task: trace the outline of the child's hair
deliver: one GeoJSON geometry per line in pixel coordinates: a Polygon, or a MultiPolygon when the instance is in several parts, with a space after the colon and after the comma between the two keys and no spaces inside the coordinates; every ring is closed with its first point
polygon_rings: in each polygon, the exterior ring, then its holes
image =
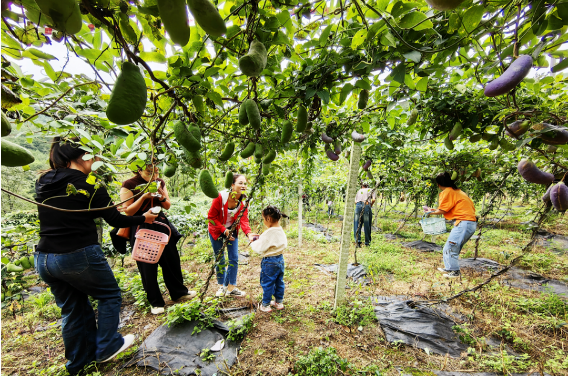
{"type": "Polygon", "coordinates": [[[262,213],[263,217],[269,219],[272,223],[277,222],[283,217],[285,218],[289,218],[286,214],[282,213],[277,207],[270,205],[263,209],[262,213]]]}

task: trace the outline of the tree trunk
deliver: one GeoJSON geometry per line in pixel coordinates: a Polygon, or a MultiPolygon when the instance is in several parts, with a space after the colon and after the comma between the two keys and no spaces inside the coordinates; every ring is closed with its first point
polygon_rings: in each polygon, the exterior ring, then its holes
{"type": "Polygon", "coordinates": [[[354,203],[357,189],[357,178],[359,166],[359,162],[361,157],[361,148],[360,143],[352,142],[352,149],[351,153],[349,174],[347,184],[342,231],[340,256],[335,295],[334,310],[345,301],[345,291],[347,268],[350,252],[349,252],[351,244],[355,205],[354,203]]]}

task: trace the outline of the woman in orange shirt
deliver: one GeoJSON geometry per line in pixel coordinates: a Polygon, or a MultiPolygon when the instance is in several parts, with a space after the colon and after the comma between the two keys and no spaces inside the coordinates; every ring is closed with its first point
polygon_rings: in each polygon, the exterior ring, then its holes
{"type": "Polygon", "coordinates": [[[444,268],[438,268],[439,271],[445,272],[444,276],[449,278],[460,277],[460,268],[458,258],[464,244],[469,240],[476,230],[476,224],[475,207],[473,201],[462,191],[456,186],[449,173],[445,172],[438,175],[435,179],[441,191],[439,195],[439,209],[430,209],[429,214],[443,214],[446,220],[455,220],[454,226],[443,249],[443,256],[444,268]]]}

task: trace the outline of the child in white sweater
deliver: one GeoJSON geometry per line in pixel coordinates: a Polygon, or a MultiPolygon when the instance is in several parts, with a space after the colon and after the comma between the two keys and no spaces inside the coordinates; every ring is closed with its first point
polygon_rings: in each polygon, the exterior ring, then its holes
{"type": "Polygon", "coordinates": [[[271,307],[278,310],[284,309],[283,303],[285,287],[284,280],[284,262],[283,253],[287,246],[287,237],[279,223],[282,217],[289,218],[285,214],[281,213],[279,209],[273,206],[267,206],[262,212],[264,224],[267,228],[260,236],[257,240],[251,243],[251,248],[256,252],[262,255],[260,282],[263,289],[263,299],[259,306],[260,311],[265,312],[272,312],[271,307]],[[275,300],[271,300],[274,295],[275,300]]]}

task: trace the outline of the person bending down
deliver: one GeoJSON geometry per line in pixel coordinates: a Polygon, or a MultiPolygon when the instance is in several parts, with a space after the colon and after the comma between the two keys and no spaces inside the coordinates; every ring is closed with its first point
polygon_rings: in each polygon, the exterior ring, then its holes
{"type": "Polygon", "coordinates": [[[444,268],[438,268],[438,270],[445,273],[443,276],[449,278],[460,277],[459,255],[465,243],[469,240],[476,230],[476,224],[475,207],[473,202],[466,193],[462,191],[456,186],[449,173],[445,172],[438,175],[435,179],[441,191],[439,195],[439,208],[435,209],[429,208],[427,214],[443,214],[446,220],[456,220],[443,249],[443,256],[444,268]]]}

